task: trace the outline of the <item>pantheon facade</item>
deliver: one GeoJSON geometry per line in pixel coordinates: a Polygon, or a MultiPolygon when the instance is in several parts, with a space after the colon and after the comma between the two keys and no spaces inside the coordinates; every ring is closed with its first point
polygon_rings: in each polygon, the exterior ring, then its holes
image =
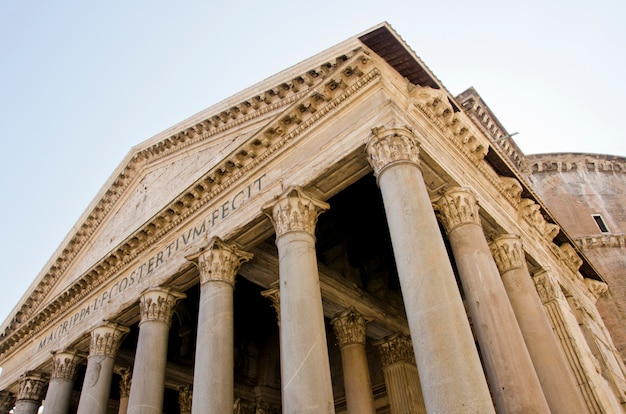
{"type": "MultiPolygon", "coordinates": [[[[383,23],[225,100],[133,148],[95,198],[0,330],[0,413],[67,413],[92,414],[117,413],[139,414],[384,413],[623,413],[626,400],[625,364],[597,304],[611,287],[609,281],[539,196],[511,137],[472,89],[454,98],[388,24],[383,23]]],[[[611,167],[624,173],[626,160],[614,159],[611,167]]]]}

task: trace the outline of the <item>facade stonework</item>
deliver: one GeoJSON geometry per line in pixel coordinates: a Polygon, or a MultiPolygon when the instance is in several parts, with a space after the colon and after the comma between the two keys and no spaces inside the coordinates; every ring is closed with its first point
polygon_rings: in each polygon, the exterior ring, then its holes
{"type": "Polygon", "coordinates": [[[619,157],[584,154],[525,156],[473,87],[454,98],[440,82],[386,22],[270,78],[186,120],[134,148],[0,329],[0,412],[35,413],[43,403],[45,412],[92,414],[225,413],[353,413],[380,414],[446,412],[515,413],[621,413],[626,405],[624,286],[625,160],[619,157]]]}

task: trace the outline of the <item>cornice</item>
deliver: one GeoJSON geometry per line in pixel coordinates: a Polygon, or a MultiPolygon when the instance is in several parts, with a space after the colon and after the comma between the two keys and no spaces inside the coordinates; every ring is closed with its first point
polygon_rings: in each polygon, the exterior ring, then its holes
{"type": "Polygon", "coordinates": [[[610,234],[612,235],[589,236],[581,237],[576,239],[576,241],[583,250],[587,250],[599,248],[626,248],[626,236],[623,234],[610,234]]]}
{"type": "Polygon", "coordinates": [[[549,153],[547,154],[535,154],[526,156],[529,174],[580,172],[590,172],[622,174],[626,174],[626,157],[602,154],[576,153],[549,153]]]}
{"type": "Polygon", "coordinates": [[[274,156],[289,142],[302,134],[361,89],[380,76],[380,71],[372,65],[367,51],[356,49],[295,78],[291,83],[283,83],[267,92],[184,129],[177,133],[136,153],[117,179],[117,190],[108,190],[92,211],[79,230],[69,243],[74,248],[56,261],[68,262],[49,271],[0,336],[0,359],[5,358],[20,345],[37,334],[63,313],[86,297],[111,277],[124,269],[144,251],[148,249],[251,171],[274,156]],[[41,303],[95,230],[115,203],[138,175],[144,165],[258,117],[287,105],[292,106],[278,115],[178,196],[151,219],[85,272],[81,277],[44,307],[41,303]]]}

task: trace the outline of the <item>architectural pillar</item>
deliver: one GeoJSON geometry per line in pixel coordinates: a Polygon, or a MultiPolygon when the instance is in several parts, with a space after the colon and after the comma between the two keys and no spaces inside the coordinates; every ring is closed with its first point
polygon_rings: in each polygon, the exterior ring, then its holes
{"type": "Polygon", "coordinates": [[[45,410],[46,414],[67,414],[69,409],[76,372],[82,361],[83,357],[79,355],[77,350],[66,350],[59,352],[53,352],[52,370],[47,393],[45,399],[45,410]]]}
{"type": "MultiPolygon", "coordinates": [[[[187,385],[179,389],[178,400],[179,404],[180,414],[192,414],[192,405],[193,395],[191,386],[187,385]]],[[[230,406],[232,407],[233,403],[231,401],[230,406]]],[[[230,411],[225,411],[228,412],[230,411]]]]}
{"type": "Polygon", "coordinates": [[[280,197],[264,206],[264,211],[270,217],[275,228],[279,260],[281,369],[283,412],[290,413],[335,413],[327,345],[315,246],[314,231],[318,215],[329,207],[326,203],[313,199],[297,187],[290,187],[280,197]]]}
{"type": "Polygon", "coordinates": [[[421,385],[427,411],[435,413],[493,413],[494,409],[461,297],[418,162],[418,144],[411,130],[404,128],[375,128],[367,145],[368,160],[374,170],[381,191],[414,349],[417,366],[421,376],[428,379],[421,385]]]}
{"type": "Polygon", "coordinates": [[[609,405],[609,399],[605,396],[601,387],[596,386],[594,379],[591,375],[597,373],[597,368],[594,363],[581,331],[565,297],[558,281],[548,270],[543,269],[534,275],[533,280],[539,295],[560,345],[573,372],[580,391],[589,412],[594,413],[602,413],[614,411],[609,405]]]}
{"type": "Polygon", "coordinates": [[[128,402],[130,393],[130,389],[132,381],[131,373],[127,368],[122,368],[119,372],[120,377],[119,386],[120,396],[118,414],[127,414],[128,408],[128,402]]]}
{"type": "Polygon", "coordinates": [[[85,375],[77,412],[79,414],[106,414],[110,395],[110,389],[114,366],[114,362],[121,343],[123,339],[129,331],[128,328],[108,322],[104,322],[93,330],[91,334],[90,348],[85,375]]]}
{"type": "Polygon", "coordinates": [[[465,295],[467,305],[482,354],[486,372],[498,413],[546,413],[550,412],[519,327],[482,229],[477,201],[470,189],[455,187],[446,191],[437,203],[440,211],[443,224],[448,236],[465,295]]]}
{"type": "Polygon", "coordinates": [[[236,245],[228,245],[218,238],[213,237],[206,248],[198,254],[188,258],[196,263],[200,276],[200,293],[197,332],[197,343],[195,360],[194,371],[194,386],[196,397],[193,406],[193,414],[221,414],[232,410],[234,395],[234,340],[233,293],[236,275],[242,263],[251,259],[252,255],[242,251],[236,245]]]}
{"type": "Polygon", "coordinates": [[[42,375],[34,373],[28,373],[20,377],[20,383],[19,381],[17,398],[13,412],[15,414],[36,414],[41,405],[41,403],[45,394],[47,385],[48,385],[47,378],[42,375]]]}
{"type": "Polygon", "coordinates": [[[390,407],[390,414],[426,414],[426,409],[424,403],[419,376],[415,360],[414,351],[410,339],[400,334],[396,334],[376,343],[381,353],[382,366],[390,407]]]}
{"type": "Polygon", "coordinates": [[[528,270],[521,240],[517,235],[508,234],[497,237],[489,244],[519,326],[552,414],[584,413],[587,408],[578,389],[576,381],[565,357],[558,343],[528,270]]]}
{"type": "Polygon", "coordinates": [[[139,303],[141,318],[139,325],[139,333],[133,370],[133,379],[129,398],[128,409],[128,414],[158,414],[162,412],[169,331],[174,308],[178,301],[186,297],[185,294],[166,288],[157,287],[146,290],[142,295],[139,303]]]}
{"type": "Polygon", "coordinates": [[[368,366],[366,350],[366,337],[365,333],[366,325],[365,319],[353,309],[348,309],[332,319],[331,323],[340,346],[344,379],[347,408],[348,414],[375,414],[374,398],[372,393],[371,380],[368,366]]]}
{"type": "Polygon", "coordinates": [[[445,192],[437,203],[446,232],[448,236],[465,295],[467,307],[474,326],[494,400],[499,413],[546,413],[550,412],[521,332],[484,234],[478,211],[478,203],[473,193],[466,188],[454,187],[445,192]]]}
{"type": "Polygon", "coordinates": [[[14,408],[16,400],[16,396],[12,393],[8,391],[0,391],[0,414],[8,414],[10,410],[14,408]]]}

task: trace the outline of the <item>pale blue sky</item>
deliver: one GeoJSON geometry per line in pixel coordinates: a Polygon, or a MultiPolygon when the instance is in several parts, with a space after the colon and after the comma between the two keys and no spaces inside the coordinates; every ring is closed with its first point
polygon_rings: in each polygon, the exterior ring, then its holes
{"type": "Polygon", "coordinates": [[[526,153],[549,152],[590,152],[626,155],[626,133],[622,122],[626,83],[624,68],[626,61],[626,6],[620,1],[436,1],[242,1],[233,2],[183,1],[0,1],[0,121],[2,140],[0,171],[4,183],[0,196],[0,320],[4,320],[54,251],[130,148],[189,116],[273,74],[384,21],[388,21],[454,95],[474,85],[509,131],[518,131],[517,142],[526,153]]]}

